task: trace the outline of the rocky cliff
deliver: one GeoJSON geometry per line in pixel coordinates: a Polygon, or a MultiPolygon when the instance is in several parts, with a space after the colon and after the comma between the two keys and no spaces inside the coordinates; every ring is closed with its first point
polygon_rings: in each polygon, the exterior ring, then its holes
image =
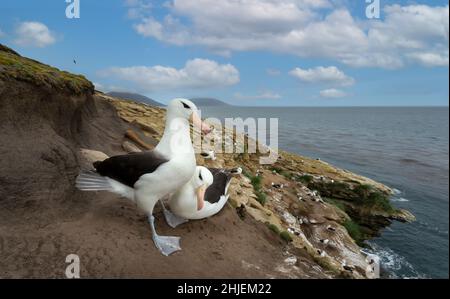
{"type": "Polygon", "coordinates": [[[393,220],[410,221],[414,218],[409,212],[394,209],[389,203],[390,189],[374,181],[334,167],[324,162],[283,152],[275,165],[261,167],[258,162],[259,154],[218,154],[216,161],[206,160],[198,154],[198,164],[219,167],[243,167],[245,175],[232,181],[229,204],[217,215],[208,219],[189,222],[174,230],[165,225],[161,211],[156,209],[157,226],[160,233],[181,236],[183,250],[169,257],[162,257],[152,244],[150,230],[145,217],[130,203],[106,192],[84,193],[75,189],[74,180],[80,169],[90,168],[90,161],[109,155],[151,149],[161,136],[164,123],[164,109],[129,101],[120,100],[95,91],[91,83],[83,77],[67,73],[22,56],[0,44],[0,124],[2,137],[0,167],[0,277],[64,277],[65,257],[72,253],[80,255],[82,277],[192,277],[328,278],[341,277],[364,278],[371,275],[366,270],[368,262],[360,247],[365,239],[373,237],[393,220]]]}

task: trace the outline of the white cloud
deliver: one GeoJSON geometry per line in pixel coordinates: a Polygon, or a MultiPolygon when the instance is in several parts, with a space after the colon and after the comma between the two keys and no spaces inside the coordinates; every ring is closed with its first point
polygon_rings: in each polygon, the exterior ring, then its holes
{"type": "Polygon", "coordinates": [[[439,55],[448,64],[449,6],[410,5],[406,6],[390,5],[384,7],[383,20],[359,20],[352,16],[348,10],[342,6],[343,1],[281,0],[171,0],[166,4],[167,14],[160,19],[147,13],[134,27],[136,31],[143,36],[154,38],[167,43],[181,46],[186,45],[197,45],[226,56],[236,51],[262,50],[296,55],[302,57],[329,58],[355,67],[370,67],[397,68],[409,63],[421,62],[410,57],[412,53],[420,53],[415,55],[439,55]]]}
{"type": "Polygon", "coordinates": [[[234,98],[241,100],[274,100],[282,98],[280,97],[282,96],[278,94],[270,91],[266,91],[256,95],[244,95],[241,93],[236,93],[234,94],[234,98]]]}
{"type": "Polygon", "coordinates": [[[424,52],[418,52],[416,53],[412,53],[408,55],[408,57],[420,64],[429,67],[444,66],[448,66],[449,64],[449,53],[441,53],[443,54],[428,52],[430,53],[424,52]]]}
{"type": "Polygon", "coordinates": [[[13,41],[17,44],[21,46],[40,47],[45,47],[54,43],[57,40],[53,34],[45,24],[38,22],[21,22],[16,29],[16,39],[13,41]]]}
{"type": "Polygon", "coordinates": [[[320,91],[320,96],[324,98],[341,98],[346,96],[348,95],[344,92],[340,90],[336,89],[327,89],[320,91]]]}
{"type": "Polygon", "coordinates": [[[94,85],[96,90],[104,91],[105,90],[105,86],[102,84],[97,82],[93,82],[94,85]]]}
{"type": "Polygon", "coordinates": [[[146,37],[153,37],[158,39],[162,39],[163,35],[163,26],[158,22],[151,18],[147,18],[142,21],[142,23],[135,25],[135,30],[140,34],[146,37]]]}
{"type": "Polygon", "coordinates": [[[289,74],[304,82],[311,83],[318,83],[335,86],[350,86],[354,84],[355,80],[347,75],[336,67],[335,66],[325,67],[320,66],[315,68],[306,69],[296,68],[291,71],[289,74]]]}
{"type": "Polygon", "coordinates": [[[434,7],[426,5],[411,5],[407,6],[393,5],[389,5],[384,8],[385,20],[382,22],[371,22],[367,35],[367,39],[369,43],[369,52],[356,59],[350,59],[347,63],[357,66],[371,66],[376,65],[388,68],[397,68],[402,66],[409,61],[425,64],[431,59],[433,66],[443,66],[448,65],[449,55],[448,51],[449,33],[449,6],[438,7],[434,7]],[[438,55],[440,62],[436,64],[438,55]]]}
{"type": "Polygon", "coordinates": [[[196,58],[198,59],[188,60],[183,68],[179,69],[165,66],[143,66],[121,67],[113,67],[99,72],[99,76],[115,78],[124,81],[128,81],[134,84],[140,91],[149,91],[179,89],[189,89],[221,87],[233,85],[239,83],[239,72],[232,64],[219,64],[215,61],[196,58]]]}
{"type": "Polygon", "coordinates": [[[142,18],[150,14],[153,7],[153,5],[150,1],[146,0],[125,0],[124,4],[127,8],[127,16],[131,19],[137,19],[142,18]]]}

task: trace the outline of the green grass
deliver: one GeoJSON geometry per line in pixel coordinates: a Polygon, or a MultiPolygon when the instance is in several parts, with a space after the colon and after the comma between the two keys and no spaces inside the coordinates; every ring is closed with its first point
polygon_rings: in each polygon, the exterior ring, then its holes
{"type": "Polygon", "coordinates": [[[288,243],[293,241],[292,235],[287,231],[281,231],[279,227],[277,225],[267,222],[266,224],[270,230],[274,232],[276,234],[282,239],[288,243]]]}
{"type": "Polygon", "coordinates": [[[343,225],[345,227],[349,234],[355,242],[359,244],[362,243],[363,239],[363,234],[361,230],[361,228],[357,223],[352,220],[349,219],[344,222],[343,225]]]}
{"type": "Polygon", "coordinates": [[[269,223],[267,224],[269,229],[274,232],[278,235],[279,235],[281,231],[280,230],[275,224],[271,224],[269,223]]]}
{"type": "Polygon", "coordinates": [[[262,205],[265,205],[267,201],[267,195],[262,189],[262,177],[261,175],[257,176],[252,175],[248,170],[244,169],[243,170],[243,174],[247,177],[249,178],[254,190],[255,195],[257,196],[256,200],[262,205]]]}
{"type": "Polygon", "coordinates": [[[85,92],[94,92],[94,85],[84,77],[80,75],[75,75],[58,69],[21,56],[7,47],[0,44],[0,79],[12,79],[27,82],[37,86],[49,87],[53,89],[69,91],[73,93],[78,94],[85,92]]]}
{"type": "Polygon", "coordinates": [[[252,175],[248,169],[244,167],[242,167],[242,174],[248,178],[251,179],[252,175]]]}
{"type": "Polygon", "coordinates": [[[266,193],[260,190],[256,191],[255,190],[256,197],[257,195],[257,200],[260,204],[264,206],[265,205],[267,201],[267,197],[266,193]]]}
{"type": "Polygon", "coordinates": [[[354,188],[354,192],[356,192],[359,196],[363,198],[367,198],[370,194],[372,191],[372,186],[366,184],[363,184],[359,185],[354,188]]]}
{"type": "Polygon", "coordinates": [[[283,176],[287,179],[290,180],[294,179],[295,176],[292,173],[292,172],[285,170],[279,167],[273,166],[272,165],[269,169],[270,171],[275,172],[283,176]]]}
{"type": "Polygon", "coordinates": [[[354,191],[359,195],[362,202],[376,208],[378,208],[389,213],[391,213],[395,211],[394,207],[390,203],[388,195],[380,191],[375,190],[372,186],[363,184],[355,187],[354,191]]]}
{"type": "Polygon", "coordinates": [[[324,198],[324,201],[331,204],[335,206],[341,210],[345,212],[346,212],[346,210],[345,205],[341,202],[335,199],[329,198],[324,198]]]}
{"type": "Polygon", "coordinates": [[[260,190],[262,185],[262,177],[260,176],[252,176],[250,179],[251,183],[255,190],[260,190]]]}
{"type": "Polygon", "coordinates": [[[280,233],[280,237],[285,241],[288,242],[292,242],[293,240],[292,236],[291,235],[288,231],[283,231],[280,233]]]}
{"type": "Polygon", "coordinates": [[[379,208],[385,211],[390,213],[395,212],[394,208],[391,204],[388,197],[384,194],[380,192],[372,192],[367,199],[368,202],[374,206],[379,208]]]}
{"type": "Polygon", "coordinates": [[[347,184],[343,182],[338,182],[334,181],[326,184],[326,187],[330,192],[335,193],[333,192],[338,192],[351,189],[349,188],[351,187],[347,184]]]}
{"type": "Polygon", "coordinates": [[[296,176],[295,178],[296,180],[301,182],[307,185],[308,184],[312,182],[313,178],[313,176],[305,174],[306,175],[296,176]]]}
{"type": "Polygon", "coordinates": [[[281,168],[275,166],[271,166],[270,168],[269,166],[269,170],[273,172],[280,173],[283,171],[281,168]]]}

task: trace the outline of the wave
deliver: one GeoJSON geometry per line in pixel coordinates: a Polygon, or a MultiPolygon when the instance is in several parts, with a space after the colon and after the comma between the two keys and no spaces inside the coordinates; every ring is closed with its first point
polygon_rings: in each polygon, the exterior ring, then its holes
{"type": "Polygon", "coordinates": [[[394,195],[398,195],[402,194],[402,191],[398,190],[400,189],[392,188],[392,190],[394,195]]]}
{"type": "Polygon", "coordinates": [[[395,188],[392,188],[393,196],[390,200],[393,202],[409,202],[409,200],[403,197],[399,197],[404,193],[400,190],[395,188]]]}
{"type": "Polygon", "coordinates": [[[372,254],[377,256],[380,260],[381,266],[388,274],[389,278],[415,279],[419,279],[428,278],[426,275],[419,272],[414,268],[412,264],[407,261],[406,258],[398,254],[391,249],[387,247],[382,247],[375,243],[367,242],[371,249],[365,249],[365,254],[372,254]]]}
{"type": "Polygon", "coordinates": [[[401,197],[395,197],[390,199],[392,200],[390,201],[397,202],[409,202],[409,200],[405,198],[401,197]]]}

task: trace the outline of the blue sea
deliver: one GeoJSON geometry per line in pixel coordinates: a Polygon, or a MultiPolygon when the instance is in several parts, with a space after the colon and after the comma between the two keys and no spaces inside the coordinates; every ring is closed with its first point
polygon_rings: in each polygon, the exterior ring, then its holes
{"type": "Polygon", "coordinates": [[[279,118],[279,147],[288,151],[324,160],[337,166],[379,181],[395,189],[396,193],[391,200],[395,206],[409,210],[417,216],[417,222],[410,224],[396,223],[384,230],[381,237],[368,241],[372,248],[381,258],[383,266],[392,278],[449,278],[449,111],[449,107],[375,108],[296,108],[214,107],[202,107],[203,116],[223,119],[227,117],[279,118]]]}

